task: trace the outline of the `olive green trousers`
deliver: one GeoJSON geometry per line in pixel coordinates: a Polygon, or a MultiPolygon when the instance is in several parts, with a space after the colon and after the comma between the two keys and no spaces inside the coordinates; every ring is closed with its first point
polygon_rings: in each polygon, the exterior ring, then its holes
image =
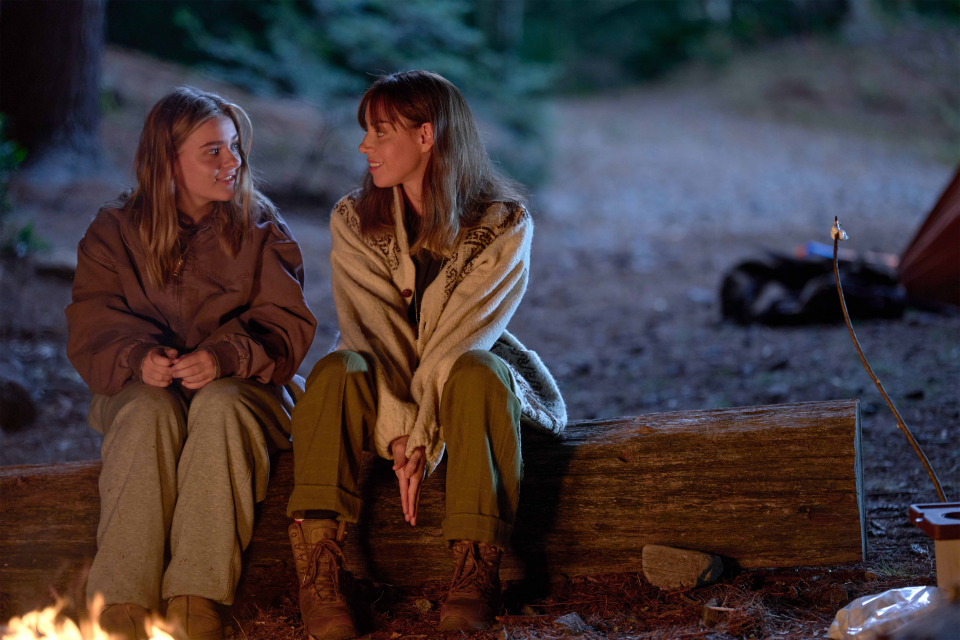
{"type": "MultiPolygon", "coordinates": [[[[521,410],[509,370],[503,361],[487,351],[469,351],[457,360],[443,389],[440,411],[447,453],[446,490],[446,516],[442,524],[446,540],[477,540],[506,549],[513,529],[523,468],[520,449],[519,425],[521,410]]],[[[371,365],[358,353],[338,350],[320,360],[309,375],[303,397],[299,398],[293,413],[292,426],[295,475],[295,486],[286,511],[293,518],[308,510],[336,511],[341,521],[356,522],[362,509],[359,482],[363,450],[373,450],[373,432],[376,421],[376,389],[371,365]]],[[[398,517],[402,517],[397,495],[398,517]]]]}
{"type": "Polygon", "coordinates": [[[87,580],[87,597],[102,593],[106,604],[133,603],[157,611],[162,593],[164,600],[180,595],[195,595],[231,605],[241,569],[241,553],[252,537],[255,503],[265,498],[269,471],[269,453],[291,447],[288,437],[293,400],[284,388],[247,379],[227,378],[208,383],[189,400],[175,384],[163,389],[136,382],[111,397],[94,395],[87,422],[104,435],[102,450],[103,465],[99,480],[101,512],[97,536],[98,549],[87,580]]]}

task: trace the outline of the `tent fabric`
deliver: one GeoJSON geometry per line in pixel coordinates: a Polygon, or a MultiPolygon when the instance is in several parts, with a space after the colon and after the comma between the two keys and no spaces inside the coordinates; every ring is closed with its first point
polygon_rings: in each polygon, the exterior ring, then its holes
{"type": "Polygon", "coordinates": [[[960,306],[960,169],[954,177],[902,255],[899,266],[899,278],[911,298],[960,306]]]}

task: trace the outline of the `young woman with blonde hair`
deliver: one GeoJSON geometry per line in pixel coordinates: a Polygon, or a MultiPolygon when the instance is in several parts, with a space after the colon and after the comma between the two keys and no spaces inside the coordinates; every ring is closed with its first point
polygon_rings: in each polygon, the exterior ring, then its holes
{"type": "Polygon", "coordinates": [[[453,84],[432,72],[414,71],[386,75],[371,86],[360,103],[357,117],[366,134],[359,149],[370,167],[361,188],[338,202],[331,217],[333,290],[340,330],[338,348],[315,365],[292,418],[296,484],[287,511],[295,520],[289,530],[300,581],[300,603],[304,626],[312,638],[326,640],[355,637],[358,629],[338,585],[345,522],[356,522],[360,512],[358,482],[363,449],[370,448],[394,463],[404,520],[416,526],[421,482],[448,452],[444,537],[452,544],[455,558],[454,581],[441,612],[440,630],[482,629],[490,625],[500,605],[499,560],[513,529],[522,472],[519,433],[520,422],[557,434],[565,426],[565,407],[553,379],[536,354],[525,349],[505,328],[526,290],[533,224],[517,185],[493,170],[467,103],[453,84]]]}
{"type": "Polygon", "coordinates": [[[223,631],[216,604],[231,604],[241,568],[241,554],[252,535],[255,502],[265,498],[271,452],[289,447],[291,396],[282,386],[290,382],[312,342],[317,322],[304,301],[302,257],[298,245],[271,202],[257,190],[248,160],[252,129],[244,110],[216,95],[182,87],[159,100],[147,117],[136,154],[136,189],[99,212],[79,244],[72,303],[66,310],[69,329],[68,356],[93,393],[88,423],[103,434],[98,549],[87,582],[88,597],[104,596],[106,606],[99,619],[104,629],[127,639],[146,638],[145,618],[168,600],[167,615],[179,639],[220,640],[223,631]]]}

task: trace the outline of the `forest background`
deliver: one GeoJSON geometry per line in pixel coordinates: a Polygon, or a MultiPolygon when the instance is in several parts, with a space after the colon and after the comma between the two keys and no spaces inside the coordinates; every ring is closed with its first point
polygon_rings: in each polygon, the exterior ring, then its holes
{"type": "MultiPolygon", "coordinates": [[[[860,364],[842,324],[778,327],[723,322],[717,293],[723,276],[737,261],[773,250],[787,255],[811,239],[827,243],[834,214],[841,217],[855,250],[900,254],[960,163],[960,3],[952,0],[375,0],[40,1],[6,0],[0,5],[0,113],[5,114],[0,152],[0,377],[25,389],[34,418],[0,433],[0,466],[99,458],[100,437],[85,425],[89,392],[66,359],[63,307],[69,303],[76,244],[97,208],[130,184],[132,157],[146,110],[169,89],[184,83],[223,93],[250,111],[255,128],[253,161],[305,251],[308,299],[320,322],[315,344],[301,371],[305,375],[329,346],[337,327],[329,289],[327,218],[333,202],[356,185],[363,168],[355,110],[359,96],[377,74],[425,67],[445,75],[460,87],[477,114],[488,149],[502,168],[529,187],[536,225],[530,289],[510,327],[556,374],[573,420],[666,411],[850,398],[862,400],[870,574],[930,581],[932,544],[903,518],[907,504],[934,499],[930,483],[860,364]],[[81,43],[44,41],[42,32],[19,29],[11,15],[45,5],[60,8],[45,18],[51,33],[57,17],[88,21],[81,43]],[[83,85],[83,99],[56,111],[29,93],[45,81],[83,85]],[[24,70],[30,48],[46,47],[45,66],[24,70]]],[[[960,323],[956,315],[913,306],[899,319],[856,322],[864,350],[939,471],[948,495],[956,498],[960,477],[960,323]]],[[[826,616],[810,604],[808,623],[826,616]]]]}

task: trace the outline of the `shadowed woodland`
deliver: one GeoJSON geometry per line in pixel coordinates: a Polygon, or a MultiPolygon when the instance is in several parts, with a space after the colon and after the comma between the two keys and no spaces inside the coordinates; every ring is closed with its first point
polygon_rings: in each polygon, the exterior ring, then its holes
{"type": "MultiPolygon", "coordinates": [[[[867,555],[864,563],[839,567],[727,570],[715,586],[680,592],[661,592],[637,572],[560,576],[537,593],[512,583],[505,594],[510,614],[481,638],[540,638],[821,637],[838,609],[856,597],[900,586],[935,584],[932,541],[906,520],[908,504],[937,501],[930,481],[859,361],[842,322],[778,327],[724,320],[719,295],[723,277],[737,262],[773,251],[787,256],[809,241],[826,242],[835,215],[852,237],[844,247],[899,256],[954,175],[960,154],[960,13],[955,3],[918,0],[521,1],[405,2],[310,0],[268,2],[13,1],[0,5],[0,234],[0,379],[5,387],[0,466],[98,460],[100,436],[85,424],[89,392],[65,357],[66,321],[76,244],[98,207],[130,185],[133,154],[146,111],[167,90],[185,83],[221,93],[249,110],[255,128],[253,162],[304,250],[307,298],[320,324],[301,375],[328,351],[337,329],[331,294],[327,221],[332,204],[356,184],[363,168],[354,109],[372,76],[411,67],[435,70],[459,85],[476,111],[488,149],[505,170],[528,186],[536,225],[529,290],[509,329],[538,354],[557,377],[572,421],[796,402],[860,399],[867,555]]],[[[896,318],[854,320],[865,353],[941,477],[948,499],[957,499],[960,477],[960,321],[954,309],[910,304],[896,318]]],[[[354,596],[374,638],[434,637],[443,583],[412,588],[359,579],[354,596]]],[[[301,638],[295,584],[236,616],[237,638],[301,638]]],[[[601,534],[624,523],[584,522],[601,534]]],[[[0,621],[19,613],[0,601],[0,621]]]]}

